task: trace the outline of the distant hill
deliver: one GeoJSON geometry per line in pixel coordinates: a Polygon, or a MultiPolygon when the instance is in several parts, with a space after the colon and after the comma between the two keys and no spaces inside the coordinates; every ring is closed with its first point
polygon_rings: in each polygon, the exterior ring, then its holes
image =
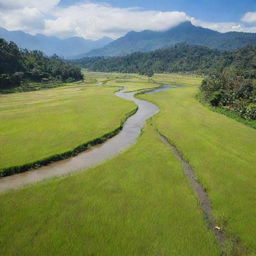
{"type": "Polygon", "coordinates": [[[155,50],[160,48],[167,47],[180,43],[205,46],[221,50],[229,50],[241,48],[250,45],[256,45],[256,34],[254,33],[231,32],[225,33],[219,33],[219,32],[204,28],[195,26],[190,22],[184,22],[175,27],[165,31],[159,32],[147,30],[140,32],[131,32],[99,49],[94,49],[85,55],[89,57],[98,56],[123,56],[135,52],[145,52],[155,50]]]}
{"type": "Polygon", "coordinates": [[[147,74],[153,72],[157,73],[184,72],[188,72],[204,74],[212,74],[219,73],[226,69],[229,69],[235,71],[237,75],[245,76],[248,78],[256,79],[256,46],[249,46],[231,51],[222,51],[215,49],[211,49],[205,46],[191,45],[181,43],[174,46],[149,52],[138,52],[130,54],[126,56],[112,57],[87,57],[82,59],[69,61],[73,64],[79,65],[81,67],[94,71],[110,72],[133,73],[147,74]]]}
{"type": "Polygon", "coordinates": [[[114,40],[106,37],[96,41],[90,40],[86,40],[80,37],[73,37],[65,39],[60,39],[56,37],[47,36],[39,34],[35,35],[31,35],[27,33],[20,31],[9,31],[3,28],[0,28],[0,37],[8,41],[12,41],[17,44],[21,48],[25,48],[29,50],[39,50],[50,56],[56,54],[59,56],[67,58],[77,58],[77,55],[83,54],[82,55],[78,57],[83,57],[84,53],[88,52],[93,49],[99,48],[104,46],[114,40]]]}

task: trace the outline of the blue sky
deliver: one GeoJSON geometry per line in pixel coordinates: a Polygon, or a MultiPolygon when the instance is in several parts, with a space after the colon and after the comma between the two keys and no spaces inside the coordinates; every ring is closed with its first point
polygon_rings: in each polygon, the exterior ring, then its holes
{"type": "MultiPolygon", "coordinates": [[[[189,15],[205,21],[214,22],[238,22],[246,12],[256,12],[256,0],[156,0],[124,0],[126,1],[118,0],[106,0],[104,1],[96,0],[92,2],[103,3],[107,3],[113,6],[124,8],[133,7],[140,7],[146,10],[173,11],[184,11],[189,15]]],[[[84,2],[81,0],[62,0],[60,4],[61,5],[65,6],[74,4],[76,2],[84,2]]]]}
{"type": "Polygon", "coordinates": [[[228,31],[251,32],[256,33],[256,0],[128,0],[124,1],[116,0],[17,0],[0,0],[0,26],[9,30],[21,30],[31,34],[41,34],[55,36],[64,38],[76,36],[94,40],[104,37],[118,38],[133,30],[134,31],[150,30],[159,31],[166,30],[186,21],[190,21],[196,26],[201,26],[224,33],[228,31]]]}

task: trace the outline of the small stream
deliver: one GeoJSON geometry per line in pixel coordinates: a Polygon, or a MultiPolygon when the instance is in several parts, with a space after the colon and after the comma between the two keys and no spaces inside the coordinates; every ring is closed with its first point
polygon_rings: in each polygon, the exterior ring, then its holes
{"type": "MultiPolygon", "coordinates": [[[[0,193],[11,189],[15,189],[50,178],[61,176],[87,169],[107,160],[117,155],[128,148],[135,143],[145,123],[145,121],[154,115],[159,112],[159,108],[151,102],[139,99],[134,97],[137,92],[132,92],[126,93],[124,89],[114,94],[121,98],[135,102],[138,106],[138,111],[132,116],[128,118],[119,134],[108,140],[103,144],[93,147],[91,150],[85,151],[74,157],[64,160],[58,161],[42,167],[22,173],[9,176],[0,179],[0,193]]],[[[149,92],[152,93],[170,89],[172,88],[166,85],[149,92]]]]}

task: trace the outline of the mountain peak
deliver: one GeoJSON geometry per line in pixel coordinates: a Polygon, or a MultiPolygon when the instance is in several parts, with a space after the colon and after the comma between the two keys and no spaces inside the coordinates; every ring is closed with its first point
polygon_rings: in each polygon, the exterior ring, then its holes
{"type": "Polygon", "coordinates": [[[179,27],[177,26],[182,27],[196,27],[190,22],[192,21],[187,21],[183,22],[177,25],[176,27],[179,27]]]}
{"type": "Polygon", "coordinates": [[[179,24],[174,27],[173,27],[168,30],[177,30],[192,29],[197,28],[197,26],[193,25],[190,21],[187,21],[183,22],[179,24]]]}

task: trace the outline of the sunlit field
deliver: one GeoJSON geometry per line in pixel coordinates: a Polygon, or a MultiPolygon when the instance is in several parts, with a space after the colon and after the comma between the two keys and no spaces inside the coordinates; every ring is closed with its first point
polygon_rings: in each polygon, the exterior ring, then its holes
{"type": "Polygon", "coordinates": [[[256,202],[255,194],[256,186],[256,130],[223,115],[214,112],[199,103],[195,97],[198,91],[198,87],[190,87],[186,88],[179,88],[156,94],[147,95],[142,97],[155,103],[160,107],[161,112],[153,119],[159,131],[169,138],[177,147],[193,167],[200,181],[207,191],[211,199],[215,217],[221,227],[225,229],[228,235],[238,243],[238,247],[242,247],[239,255],[255,255],[256,249],[255,235],[256,237],[256,224],[255,220],[256,210],[255,206],[256,202]]]}
{"type": "Polygon", "coordinates": [[[17,191],[4,193],[0,197],[1,220],[0,239],[1,243],[0,254],[13,256],[18,251],[20,255],[34,254],[39,255],[51,254],[56,255],[185,255],[221,255],[221,250],[213,234],[208,228],[197,198],[180,164],[169,147],[160,140],[154,126],[172,142],[190,164],[211,200],[214,217],[227,236],[224,250],[227,255],[255,255],[256,249],[255,238],[256,222],[254,221],[256,200],[254,195],[256,180],[256,130],[222,114],[214,112],[208,107],[201,104],[196,97],[202,77],[184,74],[156,74],[152,79],[134,74],[103,73],[89,72],[86,76],[85,84],[35,92],[5,95],[1,95],[1,117],[8,121],[0,124],[5,138],[3,153],[3,166],[26,163],[73,147],[114,129],[119,126],[123,117],[136,107],[133,103],[118,98],[113,94],[118,88],[125,87],[130,91],[156,87],[165,84],[181,87],[153,94],[137,96],[153,102],[160,107],[160,112],[149,122],[134,146],[112,159],[86,171],[66,177],[54,179],[36,184],[17,191]]]}
{"type": "Polygon", "coordinates": [[[0,129],[1,133],[0,138],[0,169],[2,168],[30,163],[50,156],[71,150],[79,145],[91,140],[99,137],[118,128],[122,120],[126,114],[135,108],[134,104],[116,97],[114,93],[118,88],[110,88],[106,87],[102,88],[86,86],[81,85],[33,92],[0,95],[0,102],[1,106],[0,113],[0,129]]]}
{"type": "Polygon", "coordinates": [[[69,177],[56,179],[38,184],[21,190],[0,195],[0,207],[1,211],[0,226],[1,255],[30,255],[117,255],[139,255],[175,255],[179,256],[198,255],[218,256],[220,252],[214,237],[207,227],[194,194],[183,172],[182,167],[169,148],[161,141],[155,131],[148,124],[137,144],[124,153],[109,161],[95,168],[69,177]]]}

